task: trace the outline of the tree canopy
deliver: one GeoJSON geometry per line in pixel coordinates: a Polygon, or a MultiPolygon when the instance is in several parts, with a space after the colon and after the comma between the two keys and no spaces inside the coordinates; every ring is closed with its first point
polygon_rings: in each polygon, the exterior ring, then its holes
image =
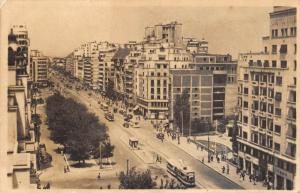
{"type": "Polygon", "coordinates": [[[48,120],[49,127],[51,131],[50,137],[54,142],[62,144],[66,147],[66,150],[70,153],[71,159],[79,162],[89,158],[91,152],[95,152],[99,147],[100,141],[104,141],[107,137],[106,130],[107,132],[107,127],[103,124],[99,122],[98,118],[92,113],[88,112],[86,107],[70,98],[67,99],[62,96],[56,93],[55,95],[48,97],[47,100],[46,112],[48,120]]]}
{"type": "Polygon", "coordinates": [[[151,176],[151,172],[149,169],[145,171],[141,172],[136,170],[134,166],[133,168],[132,167],[128,172],[128,174],[122,171],[119,176],[120,183],[119,188],[122,189],[151,189],[155,187],[156,185],[155,181],[153,180],[151,176]]]}
{"type": "Polygon", "coordinates": [[[185,134],[188,130],[186,129],[189,128],[190,120],[190,107],[188,90],[184,90],[182,94],[181,95],[177,95],[175,102],[174,109],[174,121],[178,128],[182,129],[182,119],[183,121],[183,130],[185,134]]]}

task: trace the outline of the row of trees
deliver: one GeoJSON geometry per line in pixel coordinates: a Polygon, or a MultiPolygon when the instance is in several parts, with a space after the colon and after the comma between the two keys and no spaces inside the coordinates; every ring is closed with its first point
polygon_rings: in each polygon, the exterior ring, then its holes
{"type": "Polygon", "coordinates": [[[151,189],[155,188],[166,189],[181,189],[185,187],[179,182],[173,178],[164,180],[161,177],[159,186],[156,181],[157,180],[157,176],[153,180],[151,173],[152,172],[148,169],[144,171],[137,171],[135,167],[133,167],[127,172],[121,172],[119,176],[120,185],[119,186],[120,189],[151,189]]]}
{"type": "Polygon", "coordinates": [[[70,159],[80,162],[85,163],[85,160],[90,158],[92,156],[96,158],[99,156],[99,147],[100,143],[106,144],[101,148],[103,157],[109,157],[113,155],[113,147],[110,143],[108,139],[108,135],[106,134],[107,128],[104,124],[100,123],[97,117],[92,113],[88,112],[86,107],[70,98],[67,99],[61,95],[55,93],[55,95],[48,97],[46,103],[47,103],[46,110],[47,117],[49,126],[51,133],[50,138],[55,142],[63,145],[68,153],[70,153],[70,159]]]}

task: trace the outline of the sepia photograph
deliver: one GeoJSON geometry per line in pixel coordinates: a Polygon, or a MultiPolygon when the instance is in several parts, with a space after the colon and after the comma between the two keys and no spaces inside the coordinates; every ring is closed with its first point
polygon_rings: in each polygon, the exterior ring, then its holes
{"type": "Polygon", "coordinates": [[[5,177],[0,180],[6,190],[31,191],[41,189],[61,190],[72,189],[78,191],[137,189],[141,191],[147,189],[204,191],[211,190],[256,191],[297,190],[299,185],[299,152],[295,150],[299,141],[299,116],[296,112],[297,86],[299,71],[297,67],[297,4],[272,1],[265,3],[241,1],[211,1],[181,1],[61,0],[8,0],[2,2],[0,15],[1,51],[0,83],[1,87],[1,147],[3,154],[0,167],[5,177]]]}

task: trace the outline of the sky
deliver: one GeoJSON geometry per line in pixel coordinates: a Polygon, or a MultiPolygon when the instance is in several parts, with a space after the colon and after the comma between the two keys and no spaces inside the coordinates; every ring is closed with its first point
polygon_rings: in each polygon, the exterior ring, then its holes
{"type": "Polygon", "coordinates": [[[269,34],[269,14],[272,10],[272,7],[243,7],[221,6],[201,6],[157,4],[130,4],[131,0],[126,3],[107,3],[109,1],[72,1],[68,0],[62,1],[54,1],[42,0],[38,1],[28,0],[23,1],[17,0],[7,1],[4,7],[4,12],[1,17],[5,19],[6,31],[9,32],[9,27],[16,24],[22,24],[27,26],[29,33],[31,49],[40,49],[45,55],[62,57],[66,56],[83,43],[90,41],[108,41],[118,43],[124,43],[130,41],[139,41],[143,39],[145,27],[154,25],[160,23],[168,23],[173,21],[177,21],[183,24],[183,36],[208,40],[209,53],[232,54],[233,58],[237,58],[239,53],[262,50],[261,37],[269,34]]]}

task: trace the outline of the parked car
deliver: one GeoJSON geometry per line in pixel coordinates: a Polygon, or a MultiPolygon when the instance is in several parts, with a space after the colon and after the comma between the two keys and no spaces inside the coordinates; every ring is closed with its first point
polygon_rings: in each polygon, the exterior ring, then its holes
{"type": "Polygon", "coordinates": [[[127,118],[130,119],[134,118],[133,117],[133,115],[131,114],[127,114],[127,118]]]}
{"type": "Polygon", "coordinates": [[[125,121],[123,124],[123,127],[128,128],[129,128],[130,124],[129,126],[129,122],[125,121]]]}
{"type": "Polygon", "coordinates": [[[105,118],[110,121],[114,121],[114,117],[113,113],[109,112],[107,113],[105,113],[105,118]]]}
{"type": "Polygon", "coordinates": [[[130,126],[133,128],[139,128],[140,126],[138,121],[130,121],[130,126]]]}
{"type": "Polygon", "coordinates": [[[161,140],[165,139],[164,138],[164,134],[162,133],[157,133],[156,137],[161,140]]]}

